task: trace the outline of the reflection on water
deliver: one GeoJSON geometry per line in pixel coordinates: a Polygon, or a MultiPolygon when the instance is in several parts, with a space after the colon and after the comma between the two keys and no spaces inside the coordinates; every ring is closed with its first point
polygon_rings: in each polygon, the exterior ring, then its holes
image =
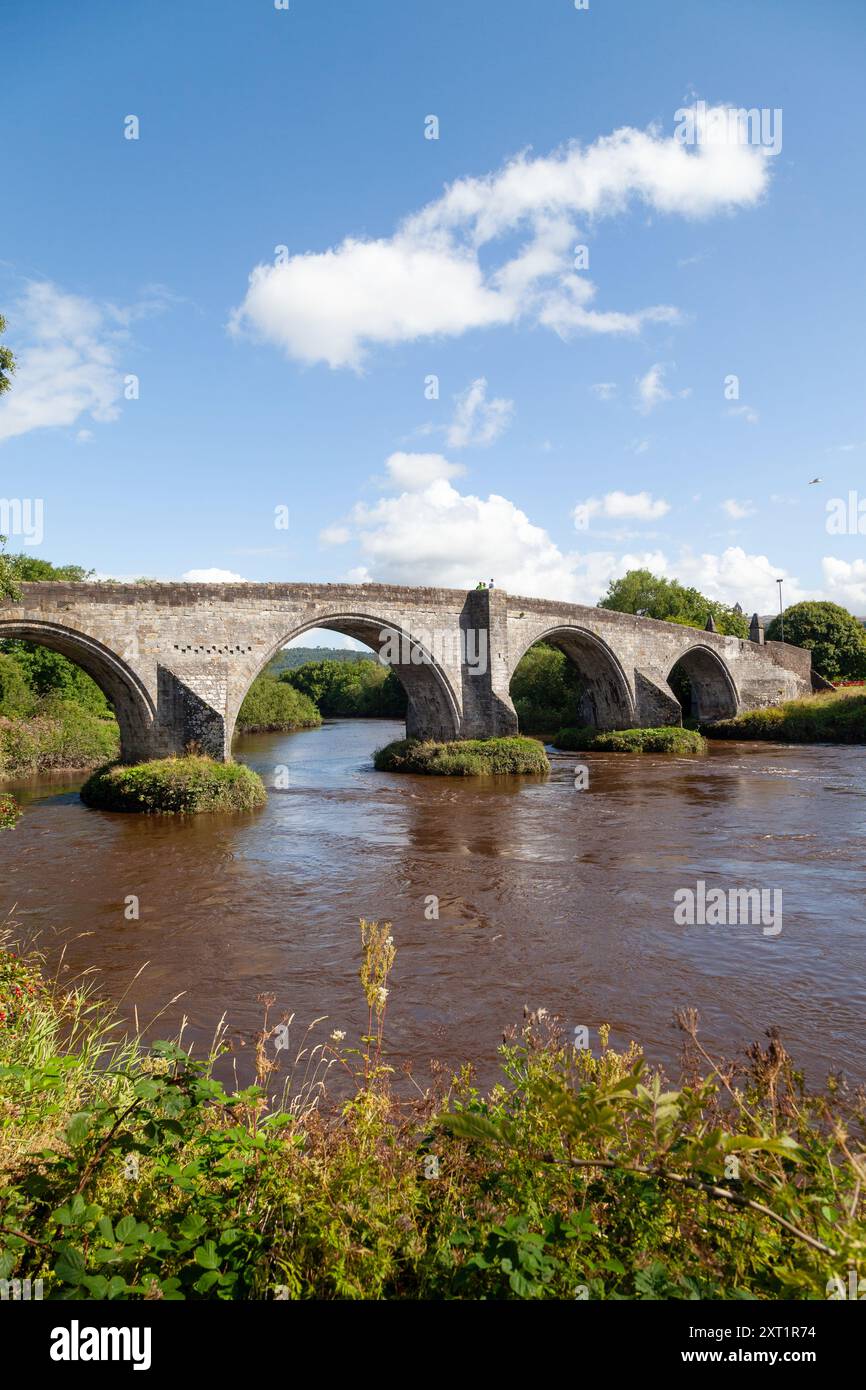
{"type": "Polygon", "coordinates": [[[866,749],[717,744],[700,760],[582,754],[590,769],[590,790],[574,790],[574,755],[553,755],[550,779],[445,780],[374,773],[370,753],[403,730],[387,721],[336,721],[298,734],[245,736],[234,751],[272,786],[278,766],[289,768],[288,788],[271,792],[266,810],[241,818],[152,819],[89,811],[76,798],[80,777],[16,784],[27,811],[15,832],[0,836],[2,901],[54,957],[66,942],[64,979],[95,965],[102,989],[120,998],[143,962],[149,963],[126,996],[144,1023],[182,989],[185,997],[157,1025],[164,1035],[184,1011],[195,1039],[206,1043],[222,1013],[248,1039],[261,1022],[257,994],[271,993],[304,1024],[323,1013],[352,1040],[367,1026],[358,982],[359,916],[391,920],[398,949],[386,1031],[397,1062],[410,1058],[420,1076],[430,1058],[477,1060],[483,1081],[491,1077],[502,1030],[520,1018],[525,1004],[559,1013],[568,1027],[611,1023],[614,1044],[638,1037],[652,1056],[673,1060],[680,1044],[671,1015],[685,1004],[699,1008],[705,1043],[732,1055],[773,1024],[813,1077],[840,1067],[856,1080],[866,1078],[861,1042],[866,1000],[864,956],[866,749]],[[764,937],[759,926],[675,926],[672,895],[702,879],[710,886],[781,888],[785,921],[779,937],[764,937]],[[125,920],[124,900],[139,897],[140,920],[125,920]],[[424,917],[429,894],[439,898],[439,920],[424,917]]]}

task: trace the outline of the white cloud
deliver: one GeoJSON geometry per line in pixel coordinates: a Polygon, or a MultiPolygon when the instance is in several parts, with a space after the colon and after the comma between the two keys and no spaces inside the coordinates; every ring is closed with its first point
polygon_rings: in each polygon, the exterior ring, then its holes
{"type": "Polygon", "coordinates": [[[347,526],[336,524],[324,528],[319,534],[319,538],[322,543],[328,545],[341,545],[347,543],[351,537],[351,532],[347,526]]]}
{"type": "MultiPolygon", "coordinates": [[[[7,339],[14,348],[17,365],[11,390],[0,400],[0,441],[15,437],[36,429],[71,425],[84,414],[101,423],[118,417],[123,384],[118,358],[126,333],[118,327],[119,311],[72,294],[66,294],[49,282],[32,283],[9,312],[7,339]]],[[[91,431],[81,430],[77,439],[84,443],[91,431]]]]}
{"type": "Polygon", "coordinates": [[[730,546],[720,555],[709,553],[698,555],[686,550],[681,553],[675,565],[666,571],[668,577],[676,577],[686,584],[694,586],[709,597],[728,603],[740,602],[746,612],[771,613],[777,611],[779,600],[777,578],[784,578],[784,601],[786,606],[811,596],[783,567],[772,564],[767,556],[746,553],[741,547],[730,546]]]}
{"type": "Polygon", "coordinates": [[[196,583],[244,583],[249,582],[240,575],[230,570],[215,567],[213,568],[192,569],[180,575],[181,582],[196,583]]]}
{"type": "Polygon", "coordinates": [[[446,434],[447,444],[453,448],[464,448],[472,445],[487,446],[495,442],[509,426],[514,412],[514,401],[502,398],[487,399],[487,380],[482,377],[473,381],[470,385],[456,400],[455,414],[446,434]]]}
{"type": "Polygon", "coordinates": [[[822,570],[830,599],[843,605],[860,615],[866,614],[866,561],[859,559],[849,562],[833,557],[823,557],[822,562],[822,570]]]}
{"type": "Polygon", "coordinates": [[[617,384],[612,382],[601,382],[592,384],[589,388],[603,401],[607,401],[613,398],[616,394],[617,388],[617,384]]]}
{"type": "Polygon", "coordinates": [[[437,480],[453,478],[466,472],[462,465],[451,463],[443,455],[435,453],[417,453],[395,452],[386,461],[390,483],[409,491],[413,491],[425,488],[437,480]]]}
{"type": "Polygon", "coordinates": [[[733,416],[742,419],[749,424],[757,424],[760,417],[758,411],[748,405],[730,406],[728,413],[733,416]]]}
{"type": "Polygon", "coordinates": [[[759,146],[725,140],[707,111],[707,129],[693,147],[655,129],[622,128],[584,148],[573,142],[542,158],[522,153],[491,174],[457,180],[437,199],[402,221],[392,236],[370,240],[348,237],[332,249],[295,255],[276,264],[260,264],[252,271],[245,299],[231,317],[231,330],[248,329],[301,361],[359,368],[369,347],[525,321],[543,324],[564,337],[578,331],[636,334],[647,321],[675,322],[679,314],[672,306],[658,305],[627,312],[594,309],[595,285],[574,271],[573,250],[579,220],[596,222],[639,203],[655,212],[697,218],[755,204],[765,192],[769,176],[769,152],[759,146]],[[523,236],[523,244],[498,259],[480,253],[497,241],[523,236]]]}
{"type": "Polygon", "coordinates": [[[636,383],[639,408],[646,414],[663,401],[670,399],[670,393],[664,385],[665,366],[656,362],[644,376],[638,379],[636,383]]]}
{"type": "Polygon", "coordinates": [[[616,490],[606,494],[601,498],[590,498],[586,502],[578,504],[573,513],[576,527],[583,530],[588,519],[595,515],[620,520],[627,519],[646,521],[661,519],[670,509],[670,504],[664,499],[654,499],[648,491],[631,494],[616,490]]]}
{"type": "Polygon", "coordinates": [[[722,509],[733,519],[743,519],[755,514],[756,509],[750,500],[741,502],[733,498],[729,498],[722,502],[722,509]]]}

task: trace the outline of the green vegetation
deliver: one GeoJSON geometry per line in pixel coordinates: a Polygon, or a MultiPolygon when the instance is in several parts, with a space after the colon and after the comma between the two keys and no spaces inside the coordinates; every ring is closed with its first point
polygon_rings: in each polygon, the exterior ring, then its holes
{"type": "Polygon", "coordinates": [[[254,681],[241,706],[237,722],[237,731],[242,732],[269,731],[288,731],[319,726],[322,722],[320,713],[312,700],[291,685],[265,673],[254,681]]]}
{"type": "Polygon", "coordinates": [[[313,1046],[309,1032],[288,1050],[274,1047],[291,1020],[270,1024],[271,995],[254,1046],[235,1059],[255,1066],[254,1084],[228,1092],[213,1074],[218,1055],[229,1050],[221,1030],[209,1056],[196,1060],[175,1040],[144,1047],[94,995],[50,983],[34,957],[0,950],[0,1278],[42,1279],[45,1300],[232,1300],[281,1298],[338,1300],[823,1299],[863,1273],[866,1244],[866,1113],[863,1095],[831,1081],[826,1092],[808,1091],[777,1035],[751,1047],[742,1066],[714,1060],[703,1048],[693,1010],[677,1015],[684,1044],[682,1075],[675,1084],[647,1064],[637,1044],[615,1052],[603,1024],[590,1052],[573,1045],[541,1009],[501,1046],[502,1081],[486,1094],[475,1088],[468,1065],[445,1087],[409,1098],[394,1096],[383,1030],[395,949],[389,923],[362,923],[361,976],[371,1021],[360,1047],[343,1047],[339,1031],[313,1046]],[[351,1092],[348,1100],[329,1102],[325,1082],[334,1068],[351,1092]]]}
{"type": "Polygon", "coordinates": [[[678,581],[655,576],[648,570],[639,569],[627,572],[625,576],[610,582],[607,593],[597,606],[611,610],[643,615],[651,618],[699,628],[705,628],[708,617],[713,616],[718,632],[746,639],[749,635],[749,626],[743,614],[724,604],[707,598],[695,589],[681,585],[678,581]]]}
{"type": "Polygon", "coordinates": [[[831,742],[840,743],[866,743],[866,693],[853,687],[849,690],[831,691],[786,702],[782,704],[748,712],[705,726],[702,731],[708,737],[725,739],[785,741],[811,743],[831,742]]]}
{"type": "Polygon", "coordinates": [[[312,662],[298,669],[284,672],[279,679],[310,697],[324,717],[405,718],[407,703],[405,691],[394,672],[378,661],[364,659],[352,662],[328,660],[312,662]]]}
{"type": "MultiPolygon", "coordinates": [[[[0,343],[0,396],[12,386],[10,378],[16,367],[14,356],[11,349],[6,345],[0,343]]],[[[0,336],[6,332],[6,318],[0,314],[0,336]]]]}
{"type": "Polygon", "coordinates": [[[866,677],[866,632],[858,619],[841,606],[831,602],[805,601],[789,607],[781,617],[777,617],[767,626],[766,640],[781,641],[784,629],[784,640],[790,644],[811,650],[814,670],[828,681],[854,680],[866,677]]]}
{"type": "Polygon", "coordinates": [[[0,792],[0,830],[6,830],[14,828],[20,817],[21,811],[12,794],[0,792]]]}
{"type": "Polygon", "coordinates": [[[208,812],[248,811],[263,805],[268,797],[260,777],[245,765],[231,763],[219,763],[205,756],[190,755],[179,758],[169,758],[133,765],[114,764],[97,769],[82,787],[80,795],[85,804],[97,809],[154,814],[186,814],[208,812]]]}
{"type": "Polygon", "coordinates": [[[350,663],[370,659],[368,652],[339,648],[315,647],[290,647],[281,649],[268,665],[267,674],[278,677],[284,673],[312,663],[325,661],[350,663]]]}
{"type": "Polygon", "coordinates": [[[0,715],[0,777],[23,776],[51,770],[90,768],[117,756],[119,741],[117,726],[112,718],[103,718],[72,702],[47,697],[25,718],[8,718],[0,715]]]}
{"type": "Polygon", "coordinates": [[[549,772],[549,763],[542,745],[534,739],[519,737],[482,739],[439,743],[410,739],[396,741],[377,751],[373,757],[376,770],[449,776],[479,776],[521,774],[543,774],[549,772]]]}
{"type": "Polygon", "coordinates": [[[559,731],[553,741],[553,745],[560,750],[575,751],[591,750],[628,753],[671,753],[681,755],[697,755],[706,752],[706,745],[699,732],[676,726],[665,726],[657,728],[642,728],[602,732],[590,727],[566,728],[559,731]]]}
{"type": "Polygon", "coordinates": [[[577,670],[563,652],[541,641],[529,649],[516,667],[509,690],[518,716],[520,731],[527,733],[546,733],[564,726],[574,719],[583,691],[583,683],[577,670]]]}

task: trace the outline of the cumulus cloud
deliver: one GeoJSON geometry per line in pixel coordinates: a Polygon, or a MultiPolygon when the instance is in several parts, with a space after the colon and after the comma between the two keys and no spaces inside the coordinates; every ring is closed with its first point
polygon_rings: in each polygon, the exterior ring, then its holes
{"type": "Polygon", "coordinates": [[[388,481],[392,484],[410,491],[426,488],[430,483],[442,479],[446,480],[463,474],[465,470],[462,465],[452,463],[439,453],[410,453],[397,451],[387,459],[388,481]]]}
{"type": "Polygon", "coordinates": [[[514,412],[514,401],[502,398],[487,399],[487,380],[482,377],[474,380],[466,390],[457,397],[454,417],[446,432],[447,444],[453,448],[462,448],[474,445],[485,447],[496,441],[509,426],[514,412]]]}
{"type": "MultiPolygon", "coordinates": [[[[0,442],[42,428],[73,425],[82,415],[102,423],[117,418],[124,384],[119,365],[120,347],[126,336],[120,324],[120,313],[109,306],[103,307],[86,298],[65,293],[49,282],[31,283],[7,316],[14,329],[14,347],[17,365],[13,387],[0,401],[0,442]]],[[[78,442],[86,442],[92,433],[86,429],[79,431],[78,442]]]]}
{"type": "Polygon", "coordinates": [[[200,583],[244,583],[249,582],[242,576],[230,570],[215,567],[213,568],[191,569],[181,575],[181,582],[200,583]]]}
{"type": "Polygon", "coordinates": [[[576,526],[581,530],[591,516],[600,516],[612,519],[630,519],[644,521],[658,520],[670,511],[670,504],[664,499],[656,499],[647,491],[630,494],[616,490],[608,493],[601,498],[591,498],[577,505],[573,514],[576,526]]]}
{"type": "Polygon", "coordinates": [[[823,557],[822,568],[824,579],[830,599],[862,615],[866,612],[866,561],[859,559],[849,562],[833,557],[823,557]]]}
{"type": "Polygon", "coordinates": [[[585,147],[572,142],[546,156],[518,155],[492,174],[456,180],[440,197],[404,219],[390,237],[363,239],[350,236],[326,251],[303,253],[253,268],[245,298],[232,315],[230,328],[250,331],[302,362],[359,368],[369,347],[526,321],[544,325],[565,338],[576,332],[635,334],[648,322],[675,322],[679,314],[673,306],[657,305],[628,311],[595,309],[596,285],[575,271],[573,251],[579,220],[595,223],[638,203],[655,212],[697,218],[755,204],[765,192],[769,176],[768,149],[727,139],[713,108],[698,115],[700,137],[692,147],[655,129],[621,128],[585,147]]]}

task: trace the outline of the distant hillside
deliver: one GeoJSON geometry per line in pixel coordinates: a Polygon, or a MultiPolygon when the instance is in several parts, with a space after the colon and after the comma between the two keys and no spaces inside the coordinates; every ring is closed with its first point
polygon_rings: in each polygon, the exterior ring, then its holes
{"type": "Polygon", "coordinates": [[[342,662],[355,662],[374,657],[371,651],[357,651],[340,648],[316,647],[295,647],[282,649],[268,666],[267,673],[273,676],[279,676],[283,671],[296,669],[311,662],[330,660],[342,662]]]}

